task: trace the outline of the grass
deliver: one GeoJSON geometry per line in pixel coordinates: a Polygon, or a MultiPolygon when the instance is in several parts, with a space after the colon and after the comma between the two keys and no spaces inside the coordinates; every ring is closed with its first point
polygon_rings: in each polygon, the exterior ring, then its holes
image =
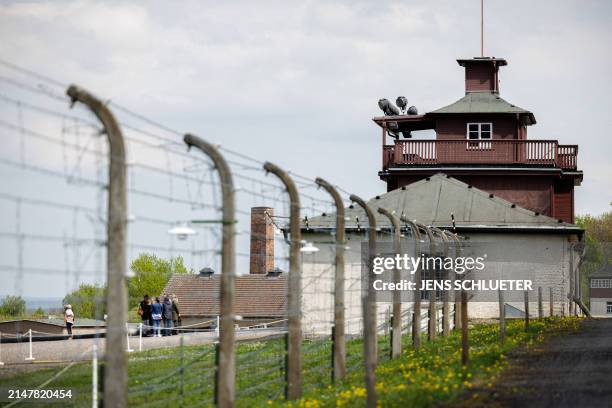
{"type": "MultiPolygon", "coordinates": [[[[578,320],[569,318],[549,318],[531,322],[529,331],[525,332],[521,321],[510,321],[507,326],[507,338],[504,348],[499,346],[497,325],[488,324],[478,325],[470,330],[471,348],[471,364],[467,368],[460,365],[460,340],[457,332],[433,342],[423,342],[422,348],[416,352],[409,344],[409,337],[405,336],[404,353],[400,359],[389,360],[388,338],[381,335],[379,345],[380,363],[377,370],[377,389],[381,406],[397,407],[406,406],[424,407],[450,402],[459,397],[476,384],[483,385],[492,384],[506,364],[506,353],[518,347],[541,342],[546,336],[564,330],[577,328],[578,320]]],[[[358,338],[347,343],[349,373],[345,381],[332,388],[330,362],[331,344],[329,340],[303,341],[303,380],[304,396],[300,401],[284,402],[283,397],[285,348],[282,337],[262,341],[251,341],[238,344],[236,358],[237,386],[236,405],[240,407],[265,406],[321,407],[334,406],[363,406],[365,401],[365,389],[363,385],[362,344],[358,338]]],[[[212,405],[213,401],[215,352],[213,345],[204,345],[152,350],[130,354],[129,369],[129,406],[163,406],[169,404],[188,407],[212,405]]],[[[91,363],[80,363],[73,366],[46,387],[49,388],[71,388],[76,392],[72,406],[89,406],[91,402],[91,363]]],[[[47,380],[62,369],[62,367],[37,371],[0,379],[0,388],[18,384],[21,389],[35,387],[47,380]]],[[[46,406],[70,406],[64,403],[46,406]]]]}

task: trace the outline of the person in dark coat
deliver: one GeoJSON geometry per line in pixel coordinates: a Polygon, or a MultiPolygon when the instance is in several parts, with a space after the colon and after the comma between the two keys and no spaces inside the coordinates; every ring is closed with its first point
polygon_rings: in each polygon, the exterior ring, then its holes
{"type": "Polygon", "coordinates": [[[145,294],[142,301],[140,303],[138,312],[141,317],[143,326],[143,335],[147,336],[151,335],[152,327],[153,326],[152,319],[152,311],[151,302],[148,294],[145,294]]]}
{"type": "MultiPolygon", "coordinates": [[[[171,300],[172,304],[172,308],[173,312],[172,315],[173,324],[174,328],[181,326],[181,317],[179,307],[178,299],[176,295],[177,294],[172,294],[171,300]]],[[[178,334],[178,330],[174,329],[176,330],[173,330],[173,334],[178,334]]]]}
{"type": "Polygon", "coordinates": [[[164,332],[164,336],[168,336],[172,335],[172,331],[173,323],[172,324],[173,310],[172,303],[169,298],[165,295],[163,303],[163,312],[164,332]]]}

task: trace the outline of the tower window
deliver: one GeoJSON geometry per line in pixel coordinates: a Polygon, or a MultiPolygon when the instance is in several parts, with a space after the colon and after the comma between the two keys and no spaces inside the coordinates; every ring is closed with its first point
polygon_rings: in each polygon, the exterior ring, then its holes
{"type": "Polygon", "coordinates": [[[467,139],[472,140],[486,139],[487,140],[492,138],[492,123],[467,123],[467,139]]]}
{"type": "Polygon", "coordinates": [[[612,314],[612,302],[607,302],[607,308],[606,313],[611,314],[612,314]]]}
{"type": "Polygon", "coordinates": [[[471,150],[475,149],[478,150],[482,150],[491,149],[492,129],[492,123],[467,123],[467,140],[468,138],[467,148],[471,150]]]}

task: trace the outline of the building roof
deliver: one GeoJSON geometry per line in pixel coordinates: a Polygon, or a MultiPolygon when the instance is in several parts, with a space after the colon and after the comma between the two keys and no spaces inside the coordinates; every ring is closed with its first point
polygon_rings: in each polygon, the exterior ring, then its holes
{"type": "Polygon", "coordinates": [[[428,115],[433,114],[463,114],[486,113],[517,114],[521,115],[522,124],[527,125],[532,125],[536,123],[533,113],[512,104],[501,98],[497,93],[491,92],[468,92],[464,97],[449,105],[428,113],[428,115]]]}
{"type": "MultiPolygon", "coordinates": [[[[266,318],[271,317],[276,318],[286,316],[286,300],[287,280],[285,275],[274,277],[269,277],[263,274],[236,275],[235,282],[235,314],[247,318],[261,317],[266,318]]],[[[209,277],[193,274],[174,274],[169,281],[163,291],[162,295],[177,294],[180,313],[184,316],[216,316],[220,314],[219,303],[219,294],[220,274],[215,274],[209,277]]]]}
{"type": "MultiPolygon", "coordinates": [[[[381,195],[369,200],[368,203],[375,212],[377,226],[389,226],[389,220],[375,210],[379,207],[392,211],[398,216],[404,214],[408,219],[415,220],[423,224],[444,228],[452,228],[451,212],[454,216],[457,229],[486,230],[498,229],[511,230],[531,230],[582,233],[581,229],[574,225],[543,215],[537,215],[533,211],[517,206],[508,201],[485,192],[444,174],[440,173],[433,176],[381,195]]],[[[367,225],[367,218],[363,210],[356,206],[346,209],[346,229],[352,229],[367,225]]],[[[335,214],[328,214],[324,216],[317,216],[308,220],[308,228],[313,229],[335,228],[335,214]]],[[[302,222],[302,228],[307,231],[305,222],[302,222]]]]}
{"type": "Polygon", "coordinates": [[[602,268],[595,272],[589,275],[589,278],[612,278],[612,266],[611,264],[607,264],[602,267],[602,268]]]}

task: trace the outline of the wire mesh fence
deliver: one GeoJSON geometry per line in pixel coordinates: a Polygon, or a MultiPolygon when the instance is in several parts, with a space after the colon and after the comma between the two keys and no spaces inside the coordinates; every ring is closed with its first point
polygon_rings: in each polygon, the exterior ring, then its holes
{"type": "MultiPolygon", "coordinates": [[[[3,62],[0,71],[0,126],[3,144],[0,172],[5,182],[0,192],[0,210],[11,215],[0,222],[0,268],[5,287],[15,296],[57,298],[51,320],[28,320],[24,310],[9,333],[0,333],[0,358],[16,370],[29,359],[45,361],[47,367],[22,380],[30,387],[68,386],[76,391],[76,405],[95,405],[124,396],[129,405],[221,405],[254,406],[272,400],[293,399],[364,371],[364,361],[382,362],[394,357],[395,347],[417,346],[424,332],[431,339],[446,334],[459,323],[456,298],[442,298],[433,291],[420,293],[416,299],[376,301],[369,296],[363,271],[373,253],[362,248],[372,242],[392,245],[400,236],[417,256],[422,252],[436,257],[457,255],[444,232],[404,221],[393,227],[394,214],[375,228],[364,211],[343,218],[341,231],[336,216],[340,207],[355,208],[347,191],[337,188],[337,198],[321,187],[325,184],[295,173],[275,172],[268,164],[222,146],[213,147],[225,159],[233,179],[231,220],[228,216],[219,164],[201,151],[189,150],[181,133],[113,102],[100,103],[115,115],[125,147],[125,157],[118,157],[107,141],[109,131],[88,108],[63,94],[67,85],[3,62]],[[150,296],[175,299],[182,312],[176,318],[164,317],[165,338],[150,337],[152,318],[140,313],[148,286],[139,284],[141,270],[165,264],[163,276],[172,275],[164,290],[150,296]],[[118,270],[112,269],[110,249],[116,238],[110,225],[113,200],[109,170],[115,159],[125,166],[127,208],[121,221],[128,233],[122,244],[127,260],[118,270]],[[116,277],[127,289],[125,314],[110,312],[109,282],[116,277]],[[78,304],[73,332],[65,333],[64,304],[78,304]],[[119,366],[125,377],[125,385],[108,373],[119,366]],[[229,224],[235,244],[225,247],[229,224]],[[119,333],[114,350],[108,347],[112,333],[119,333]],[[222,307],[231,292],[232,314],[222,307]],[[233,333],[232,348],[225,348],[228,330],[233,333]],[[375,356],[370,355],[369,340],[374,342],[375,356]],[[71,337],[79,341],[50,341],[71,337]],[[119,356],[118,360],[109,360],[109,352],[119,356]],[[100,351],[100,362],[94,357],[94,350],[100,351]],[[376,311],[368,320],[366,310],[376,311]]],[[[364,372],[371,374],[375,370],[369,365],[364,372]]]]}

